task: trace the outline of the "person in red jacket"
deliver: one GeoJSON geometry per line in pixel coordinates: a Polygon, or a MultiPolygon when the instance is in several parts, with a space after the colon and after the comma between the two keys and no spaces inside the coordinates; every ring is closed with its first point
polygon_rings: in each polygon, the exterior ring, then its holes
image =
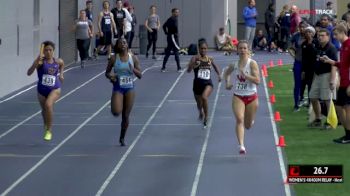
{"type": "Polygon", "coordinates": [[[296,5],[292,5],[291,10],[292,16],[291,14],[290,28],[290,32],[292,36],[295,32],[297,32],[300,21],[301,23],[301,18],[298,12],[298,7],[296,5]]]}
{"type": "MultiPolygon", "coordinates": [[[[338,62],[334,61],[325,56],[319,58],[327,63],[331,64],[339,69],[340,81],[338,92],[337,91],[336,110],[340,121],[344,127],[345,131],[345,135],[337,139],[332,140],[335,142],[342,144],[350,144],[350,40],[347,34],[347,30],[345,26],[341,25],[337,25],[333,30],[335,38],[342,44],[340,51],[340,61],[338,62]]],[[[335,88],[335,81],[330,81],[330,89],[335,88]]]]}

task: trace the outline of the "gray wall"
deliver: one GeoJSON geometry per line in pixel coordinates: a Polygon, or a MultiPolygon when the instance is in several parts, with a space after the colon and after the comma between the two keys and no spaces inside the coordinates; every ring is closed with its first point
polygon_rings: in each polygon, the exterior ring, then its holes
{"type": "MultiPolygon", "coordinates": [[[[135,6],[135,13],[138,21],[138,25],[143,24],[149,13],[149,7],[152,5],[156,5],[158,9],[158,14],[160,17],[162,25],[170,16],[172,8],[176,7],[180,9],[179,25],[180,33],[180,43],[181,47],[186,47],[191,43],[196,43],[199,38],[203,37],[208,40],[210,47],[214,47],[214,36],[217,32],[218,28],[225,26],[225,0],[149,0],[129,0],[129,2],[135,6]]],[[[232,33],[235,37],[236,29],[236,16],[235,12],[236,2],[235,0],[227,0],[230,7],[229,12],[229,16],[232,22],[232,33]]],[[[159,32],[158,47],[166,47],[166,38],[162,30],[159,32]]],[[[94,11],[96,17],[101,10],[103,0],[94,0],[94,11]]],[[[138,27],[136,30],[136,35],[133,44],[134,47],[138,47],[139,43],[138,36],[138,27]]],[[[110,0],[112,9],[115,5],[115,1],[110,0]]]]}
{"type": "Polygon", "coordinates": [[[12,92],[36,80],[36,75],[34,74],[30,77],[25,76],[28,68],[32,63],[34,59],[38,54],[40,42],[44,40],[51,40],[58,44],[58,8],[58,0],[40,0],[40,10],[38,20],[38,24],[34,26],[34,0],[1,0],[0,13],[0,37],[1,41],[0,50],[1,67],[0,88],[0,98],[12,92]]]}

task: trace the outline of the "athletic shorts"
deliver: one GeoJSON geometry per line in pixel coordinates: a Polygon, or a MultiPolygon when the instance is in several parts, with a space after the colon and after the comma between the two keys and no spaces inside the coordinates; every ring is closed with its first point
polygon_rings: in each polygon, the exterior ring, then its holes
{"type": "Polygon", "coordinates": [[[103,32],[103,37],[100,37],[99,44],[99,45],[103,45],[108,46],[106,45],[111,45],[112,41],[112,32],[110,31],[106,32],[103,32]]]}
{"type": "Polygon", "coordinates": [[[238,97],[239,99],[243,101],[245,105],[248,105],[252,102],[258,98],[258,97],[257,93],[255,93],[252,95],[245,96],[239,95],[234,94],[234,96],[238,97]]]}
{"type": "Polygon", "coordinates": [[[330,80],[331,74],[329,73],[325,73],[319,75],[315,74],[314,77],[311,87],[309,95],[309,98],[313,99],[328,100],[332,99],[332,93],[333,95],[333,100],[337,99],[336,98],[336,90],[330,90],[330,80]]]}
{"type": "Polygon", "coordinates": [[[46,87],[42,85],[37,85],[37,91],[38,93],[46,98],[47,98],[52,91],[56,89],[57,89],[59,88],[54,88],[54,89],[46,87]]]}
{"type": "Polygon", "coordinates": [[[125,94],[130,91],[134,89],[135,88],[121,88],[118,82],[114,82],[116,83],[113,83],[113,92],[118,92],[124,95],[125,94]]]}
{"type": "Polygon", "coordinates": [[[195,95],[202,95],[206,87],[206,86],[210,85],[209,86],[213,87],[213,84],[211,80],[204,80],[196,79],[194,80],[193,81],[193,91],[195,95]]]}
{"type": "Polygon", "coordinates": [[[350,98],[347,94],[346,92],[346,88],[342,87],[340,87],[337,92],[337,99],[335,103],[335,105],[340,106],[350,105],[350,98]]]}

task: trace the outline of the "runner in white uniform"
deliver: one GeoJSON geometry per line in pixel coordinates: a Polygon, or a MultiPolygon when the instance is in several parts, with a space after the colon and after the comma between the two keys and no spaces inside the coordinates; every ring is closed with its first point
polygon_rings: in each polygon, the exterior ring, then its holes
{"type": "Polygon", "coordinates": [[[225,70],[224,75],[226,83],[226,89],[229,90],[233,89],[232,109],[236,119],[236,129],[237,137],[239,145],[239,154],[245,154],[246,150],[244,144],[244,128],[249,129],[253,125],[258,105],[257,86],[260,82],[260,77],[257,62],[249,58],[248,41],[240,41],[238,45],[239,61],[233,64],[228,65],[228,66],[225,70]],[[231,75],[233,72],[233,83],[231,83],[231,75]]]}

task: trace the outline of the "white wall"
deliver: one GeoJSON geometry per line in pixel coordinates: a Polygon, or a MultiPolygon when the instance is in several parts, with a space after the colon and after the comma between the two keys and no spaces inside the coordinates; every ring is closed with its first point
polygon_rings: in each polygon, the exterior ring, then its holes
{"type": "Polygon", "coordinates": [[[1,62],[0,66],[1,70],[0,75],[0,98],[20,88],[33,82],[37,79],[35,73],[30,77],[26,76],[26,72],[28,68],[32,63],[39,50],[39,42],[46,40],[51,40],[58,44],[58,0],[40,0],[40,25],[34,28],[33,21],[34,19],[33,14],[34,0],[1,0],[0,13],[0,37],[1,41],[0,50],[0,56],[1,62]],[[38,43],[35,43],[33,34],[36,28],[39,32],[38,43]],[[17,42],[17,27],[19,30],[19,38],[17,42]],[[17,43],[19,44],[19,50],[17,55],[17,43]]]}

